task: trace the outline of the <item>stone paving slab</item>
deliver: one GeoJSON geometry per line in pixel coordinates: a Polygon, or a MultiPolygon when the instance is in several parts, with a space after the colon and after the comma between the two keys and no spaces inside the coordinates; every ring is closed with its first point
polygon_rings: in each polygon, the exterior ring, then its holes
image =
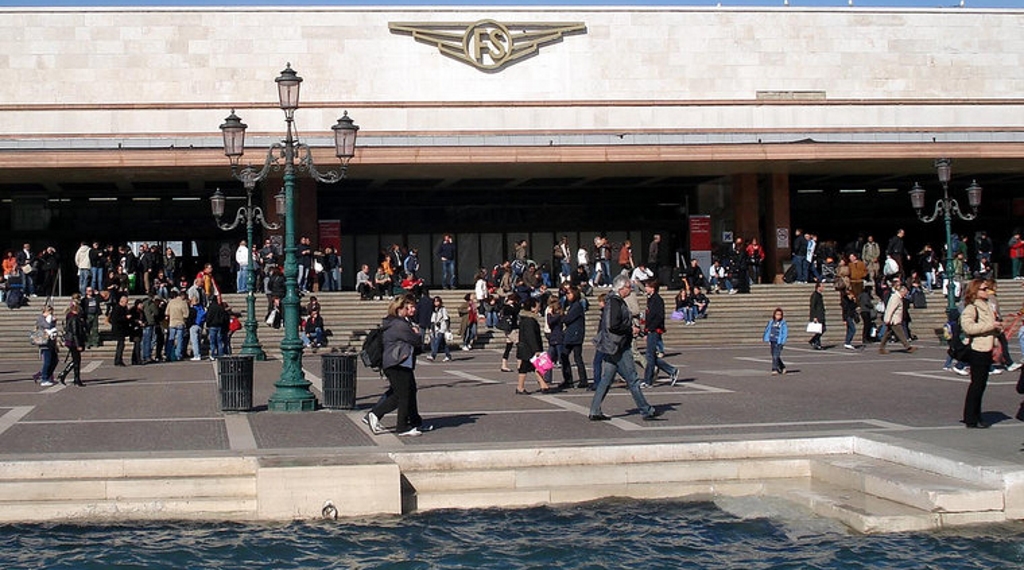
{"type": "MultiPolygon", "coordinates": [[[[664,382],[645,392],[651,403],[667,411],[662,422],[642,422],[625,387],[615,385],[602,407],[613,422],[589,422],[586,417],[592,393],[576,389],[554,395],[515,396],[516,374],[499,372],[500,350],[454,352],[455,362],[420,362],[416,370],[421,414],[437,428],[420,438],[408,439],[388,435],[372,436],[359,420],[387,387],[374,371],[358,367],[356,410],[324,410],[308,413],[270,413],[265,407],[281,371],[278,360],[255,363],[254,412],[220,413],[214,362],[187,362],[116,368],[108,361],[85,358],[85,388],[68,387],[40,388],[30,379],[39,361],[11,360],[0,363],[0,458],[42,454],[194,453],[207,451],[219,453],[322,449],[326,454],[372,449],[460,448],[668,441],[704,441],[879,433],[1024,465],[1024,424],[1013,419],[1021,398],[1013,392],[1017,374],[993,375],[985,399],[985,419],[995,425],[991,430],[966,430],[959,422],[968,379],[941,370],[944,351],[934,342],[921,342],[918,353],[879,355],[877,349],[812,351],[797,336],[782,354],[791,374],[771,377],[767,347],[669,348],[668,361],[680,366],[683,382],[672,388],[664,382]],[[255,450],[245,450],[245,441],[254,442],[255,450]]],[[[323,368],[318,354],[304,357],[307,378],[319,387],[323,368]]],[[[395,416],[390,413],[383,425],[394,426],[395,416]]],[[[537,383],[528,377],[527,388],[536,391],[537,383]]],[[[584,356],[589,368],[592,355],[587,349],[584,356]]],[[[555,384],[562,378],[555,369],[555,384]]]]}

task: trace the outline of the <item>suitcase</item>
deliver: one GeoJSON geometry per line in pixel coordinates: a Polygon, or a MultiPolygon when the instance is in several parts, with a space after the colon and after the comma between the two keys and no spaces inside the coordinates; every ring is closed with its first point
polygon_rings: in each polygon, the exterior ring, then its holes
{"type": "Polygon", "coordinates": [[[6,303],[9,309],[16,309],[21,307],[27,305],[23,289],[19,287],[8,289],[6,300],[6,303]]]}
{"type": "Polygon", "coordinates": [[[796,278],[796,269],[795,265],[791,265],[785,272],[783,276],[783,281],[788,284],[795,282],[796,278]]]}

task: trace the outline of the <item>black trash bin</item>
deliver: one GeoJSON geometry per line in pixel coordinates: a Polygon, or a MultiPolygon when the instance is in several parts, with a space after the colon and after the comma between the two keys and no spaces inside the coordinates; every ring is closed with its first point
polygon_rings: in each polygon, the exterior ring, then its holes
{"type": "Polygon", "coordinates": [[[254,360],[253,355],[239,355],[237,356],[223,356],[218,359],[218,375],[219,379],[218,386],[222,411],[248,411],[252,409],[253,395],[253,382],[254,360]]]}
{"type": "Polygon", "coordinates": [[[323,399],[322,403],[325,408],[339,409],[356,409],[356,381],[358,356],[355,352],[345,354],[326,354],[322,356],[322,383],[323,399]]]}

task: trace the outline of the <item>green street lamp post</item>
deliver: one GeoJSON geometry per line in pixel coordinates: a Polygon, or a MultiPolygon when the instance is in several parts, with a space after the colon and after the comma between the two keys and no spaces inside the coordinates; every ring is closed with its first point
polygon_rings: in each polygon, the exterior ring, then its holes
{"type": "MultiPolygon", "coordinates": [[[[252,197],[256,182],[250,177],[243,177],[242,181],[246,189],[247,199],[246,205],[239,208],[233,223],[221,223],[220,219],[224,214],[226,199],[218,188],[210,199],[211,209],[219,228],[225,231],[231,231],[241,223],[245,223],[250,259],[246,272],[247,291],[246,302],[245,337],[239,354],[253,356],[255,360],[262,361],[266,359],[266,355],[260,344],[257,332],[258,324],[256,319],[255,266],[251,259],[254,240],[254,225],[258,223],[268,230],[276,230],[282,226],[278,223],[268,221],[261,208],[252,204],[252,197]]],[[[276,197],[278,215],[282,214],[284,207],[284,195],[281,191],[276,197]]]]}
{"type": "Polygon", "coordinates": [[[942,215],[945,224],[946,246],[947,311],[956,310],[956,297],[954,283],[954,262],[952,236],[952,217],[954,213],[962,220],[969,221],[976,218],[981,201],[982,189],[974,180],[966,190],[969,204],[972,212],[966,214],[960,210],[958,202],[949,196],[949,183],[951,176],[951,166],[952,160],[947,158],[936,159],[934,164],[938,177],[943,189],[943,196],[935,205],[934,212],[930,215],[924,215],[926,191],[916,181],[909,193],[912,204],[920,220],[926,223],[930,223],[942,215]]]}
{"type": "Polygon", "coordinates": [[[239,162],[244,152],[244,139],[246,126],[233,110],[220,127],[223,135],[225,155],[229,158],[233,176],[244,183],[248,180],[253,184],[267,177],[271,172],[283,168],[284,196],[284,272],[286,293],[282,302],[285,333],[281,343],[282,371],[267,405],[270,411],[310,411],[316,409],[316,398],[309,389],[311,383],[305,379],[302,367],[302,343],[298,334],[299,319],[298,270],[295,245],[296,223],[295,187],[296,169],[306,171],[315,181],[332,184],[345,178],[349,162],[354,155],[358,127],[345,113],[332,128],[334,132],[336,155],[342,164],[339,171],[320,172],[316,169],[310,147],[298,140],[294,130],[294,113],[299,105],[299,90],[302,80],[288,63],[276,80],[281,108],[284,112],[287,130],[284,141],[272,144],[268,150],[262,169],[257,171],[249,165],[239,170],[239,162]]]}

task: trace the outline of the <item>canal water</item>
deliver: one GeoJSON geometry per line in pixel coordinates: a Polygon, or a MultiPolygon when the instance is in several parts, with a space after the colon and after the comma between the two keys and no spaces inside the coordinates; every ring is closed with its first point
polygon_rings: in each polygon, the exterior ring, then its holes
{"type": "Polygon", "coordinates": [[[716,503],[704,502],[610,500],[567,506],[504,510],[437,511],[412,515],[351,520],[322,520],[273,524],[249,523],[140,522],[95,525],[73,524],[0,525],[0,552],[3,568],[323,568],[356,569],[684,569],[731,568],[754,569],[901,569],[1020,568],[1024,563],[1024,524],[1010,523],[931,532],[858,535],[839,525],[770,499],[724,499],[716,503]]]}

